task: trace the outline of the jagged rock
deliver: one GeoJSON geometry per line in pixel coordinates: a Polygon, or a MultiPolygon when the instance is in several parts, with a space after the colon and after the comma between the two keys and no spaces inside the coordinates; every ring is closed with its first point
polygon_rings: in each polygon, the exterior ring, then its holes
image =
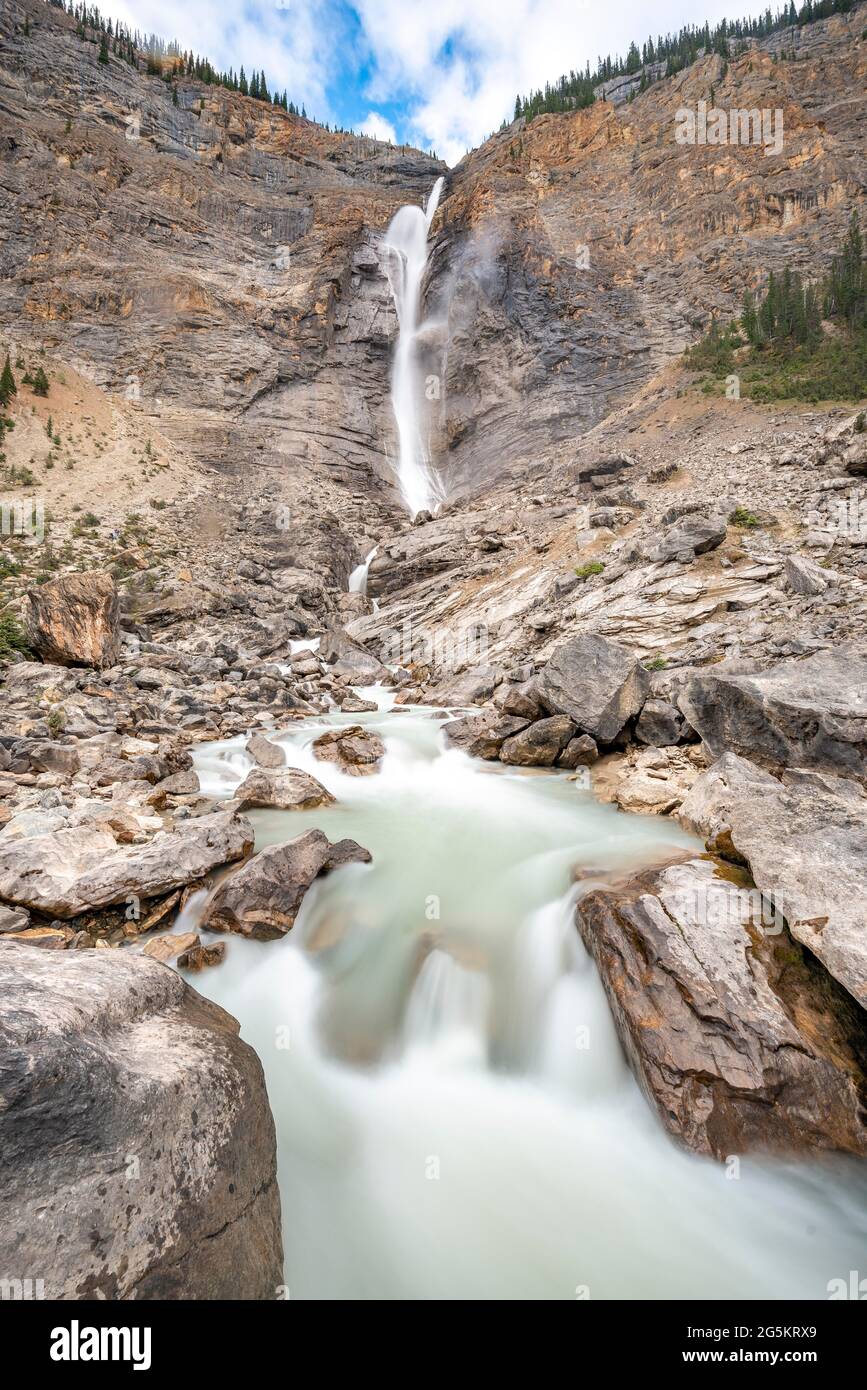
{"type": "Polygon", "coordinates": [[[174,971],[133,952],[101,951],[46,953],[0,941],[0,1023],[4,1057],[0,1086],[5,1135],[0,1156],[0,1188],[5,1216],[0,1235],[0,1266],[6,1272],[33,1271],[45,1280],[45,1298],[54,1300],[273,1299],[283,1274],[274,1126],[258,1057],[239,1037],[236,1020],[189,988],[174,971]]]}
{"type": "Polygon", "coordinates": [[[118,595],[114,579],[108,574],[96,571],[63,575],[28,592],[26,622],[29,646],[47,661],[63,664],[80,664],[97,668],[109,667],[115,663],[120,652],[118,595]]]}
{"type": "Polygon", "coordinates": [[[383,680],[389,674],[381,661],[362,644],[348,636],[346,632],[337,628],[330,628],[320,641],[319,656],[328,666],[331,675],[341,678],[351,685],[369,685],[383,680]]]}
{"type": "Polygon", "coordinates": [[[507,684],[500,687],[494,700],[495,706],[505,714],[517,716],[532,720],[539,720],[543,715],[544,711],[533,681],[530,680],[516,684],[507,684]]]}
{"type": "Polygon", "coordinates": [[[0,933],[16,933],[28,928],[30,921],[30,915],[25,909],[0,906],[0,933]]]}
{"type": "Polygon", "coordinates": [[[603,637],[585,633],[557,647],[537,680],[538,695],[546,709],[553,713],[569,715],[580,729],[602,743],[612,743],[628,720],[642,708],[649,690],[649,675],[627,649],[603,637]]]}
{"type": "Polygon", "coordinates": [[[867,777],[867,660],[856,650],[840,648],[797,660],[782,661],[770,669],[747,674],[727,671],[719,665],[695,672],[677,702],[715,758],[731,751],[769,768],[810,766],[867,777]]]}
{"type": "Polygon", "coordinates": [[[225,943],[215,943],[208,946],[198,944],[191,947],[178,956],[177,963],[179,968],[195,972],[220,964],[225,957],[226,948],[225,943]]]}
{"type": "Polygon", "coordinates": [[[462,708],[490,699],[502,679],[502,672],[499,668],[487,665],[474,667],[459,674],[446,677],[440,681],[427,687],[425,693],[426,703],[446,706],[452,708],[462,708]]]}
{"type": "Polygon", "coordinates": [[[684,724],[684,719],[678,708],[666,701],[650,698],[645,703],[635,727],[635,736],[640,742],[657,747],[664,747],[678,744],[681,738],[684,724]]]}
{"type": "Polygon", "coordinates": [[[211,930],[235,932],[259,940],[271,940],[286,934],[293,925],[305,894],[316,877],[346,864],[371,862],[371,853],[350,839],[332,844],[320,830],[310,830],[286,843],[267,847],[240,869],[223,880],[207,906],[200,925],[211,930]]]}
{"type": "Polygon", "coordinates": [[[460,748],[470,756],[490,760],[497,760],[504,741],[527,727],[529,721],[525,718],[504,715],[494,709],[478,715],[473,715],[450,721],[443,727],[447,743],[460,748]]]}
{"type": "Polygon", "coordinates": [[[317,759],[334,763],[345,773],[355,776],[378,772],[386,747],[378,735],[358,725],[350,725],[328,730],[317,738],[312,745],[314,754],[317,759]]]}
{"type": "Polygon", "coordinates": [[[377,706],[375,702],[362,699],[351,692],[337,697],[337,701],[342,712],[347,713],[356,713],[377,712],[377,706]]]}
{"type": "Polygon", "coordinates": [[[575,724],[568,716],[559,715],[540,720],[504,741],[500,749],[500,760],[504,763],[521,766],[552,766],[576,734],[575,724]]]}
{"type": "Polygon", "coordinates": [[[863,908],[867,897],[867,798],[854,780],[816,771],[786,770],[779,778],[736,755],[728,754],[702,774],[681,806],[678,818],[686,827],[704,838],[709,848],[726,857],[747,864],[757,886],[785,918],[792,936],[804,944],[863,1006],[867,1006],[867,924],[863,908]]]}
{"type": "Polygon", "coordinates": [[[649,553],[649,558],[656,563],[679,558],[683,552],[687,560],[716,548],[725,540],[727,529],[725,517],[704,517],[692,515],[666,532],[658,543],[649,553]]]}
{"type": "Polygon", "coordinates": [[[108,829],[81,826],[16,840],[7,846],[0,840],[0,899],[65,920],[93,909],[136,898],[141,899],[163,896],[176,888],[203,878],[211,869],[244,857],[252,850],[254,837],[250,823],[245,818],[224,811],[180,823],[172,832],[160,832],[145,845],[118,846],[108,829]]]}
{"type": "Polygon", "coordinates": [[[285,766],[285,754],[283,749],[261,735],[254,734],[246,741],[245,748],[258,766],[267,769],[281,768],[285,766]]]}
{"type": "Polygon", "coordinates": [[[829,587],[833,577],[833,572],[825,569],[805,557],[792,555],[786,558],[784,569],[787,586],[794,593],[804,596],[813,597],[823,594],[829,587]]]}
{"type": "Polygon", "coordinates": [[[693,1150],[722,1158],[754,1149],[793,1151],[824,1149],[867,1154],[867,1133],[860,1096],[864,1086],[863,1016],[848,996],[764,914],[756,895],[734,873],[706,860],[696,860],[640,874],[618,889],[591,891],[578,902],[577,919],[582,938],[599,969],[619,1035],[636,1076],[667,1130],[693,1150]]]}
{"type": "Polygon", "coordinates": [[[253,808],[271,808],[285,810],[304,810],[334,803],[335,799],[327,789],[313,777],[298,769],[271,770],[255,767],[234,793],[241,810],[253,808]]]}
{"type": "MultiPolygon", "coordinates": [[[[609,796],[622,810],[637,814],[668,814],[680,805],[698,775],[698,770],[687,754],[679,749],[650,747],[628,753],[619,771],[619,777],[609,796]]],[[[609,799],[606,791],[602,799],[609,799]]]]}
{"type": "Polygon", "coordinates": [[[169,933],[163,936],[152,939],[142,948],[142,953],[162,963],[166,963],[186,952],[200,946],[200,938],[196,932],[187,932],[183,933],[169,933]]]}
{"type": "Polygon", "coordinates": [[[590,767],[598,760],[599,751],[595,741],[591,736],[583,734],[571,739],[558,758],[556,763],[559,767],[573,770],[579,767],[590,767]]]}

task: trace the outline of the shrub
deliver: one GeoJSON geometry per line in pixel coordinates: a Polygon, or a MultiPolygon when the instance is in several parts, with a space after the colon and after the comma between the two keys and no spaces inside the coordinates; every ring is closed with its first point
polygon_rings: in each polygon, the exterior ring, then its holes
{"type": "Polygon", "coordinates": [[[597,561],[590,562],[581,567],[575,569],[575,574],[579,579],[584,580],[591,576],[601,574],[604,570],[605,566],[603,562],[597,561]]]}

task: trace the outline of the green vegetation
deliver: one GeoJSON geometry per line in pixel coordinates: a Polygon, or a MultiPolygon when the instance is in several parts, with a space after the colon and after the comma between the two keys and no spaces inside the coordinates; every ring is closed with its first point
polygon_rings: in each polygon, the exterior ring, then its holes
{"type": "Polygon", "coordinates": [[[14,652],[27,652],[26,636],[17,617],[8,609],[0,612],[0,659],[7,659],[14,652]]]}
{"type": "Polygon", "coordinates": [[[601,574],[604,570],[605,566],[603,562],[598,561],[588,563],[581,567],[575,569],[575,574],[579,579],[584,580],[591,576],[601,574]]]}
{"type": "Polygon", "coordinates": [[[7,351],[3,368],[0,374],[0,407],[4,408],[8,407],[13,396],[17,394],[17,388],[11,366],[9,355],[7,351]]]}
{"type": "Polygon", "coordinates": [[[646,669],[652,671],[662,670],[667,668],[667,661],[663,656],[659,655],[646,664],[646,669]]]}
{"type": "Polygon", "coordinates": [[[715,53],[723,59],[724,73],[727,60],[746,48],[746,39],[761,39],[781,30],[795,27],[800,28],[837,13],[848,13],[854,6],[855,0],[806,0],[798,7],[792,0],[773,16],[769,7],[758,19],[724,20],[712,28],[709,24],[684,26],[677,34],[648,38],[640,50],[633,40],[625,57],[600,57],[593,73],[588,62],[583,72],[572,71],[528,96],[516,98],[513,119],[524,117],[529,120],[543,112],[560,112],[582,109],[595,102],[594,87],[616,77],[641,73],[640,87],[643,91],[652,79],[645,70],[651,64],[665,64],[661,77],[670,77],[692,63],[702,54],[715,53]]]}
{"type": "Polygon", "coordinates": [[[867,396],[867,269],[858,214],[853,212],[845,238],[822,282],[807,282],[788,266],[780,276],[770,271],[763,294],[745,292],[740,319],[723,328],[714,320],[705,336],[684,355],[685,366],[708,374],[700,387],[705,394],[717,394],[721,379],[737,374],[740,395],[762,403],[790,398],[811,402],[830,400],[858,400],[867,396]]]}
{"type": "Polygon", "coordinates": [[[750,529],[757,527],[761,524],[758,517],[753,513],[744,507],[739,506],[732,511],[729,517],[729,521],[738,527],[750,529]]]}
{"type": "Polygon", "coordinates": [[[34,394],[41,397],[47,397],[49,393],[49,382],[46,374],[42,366],[40,365],[33,376],[32,387],[34,394]]]}

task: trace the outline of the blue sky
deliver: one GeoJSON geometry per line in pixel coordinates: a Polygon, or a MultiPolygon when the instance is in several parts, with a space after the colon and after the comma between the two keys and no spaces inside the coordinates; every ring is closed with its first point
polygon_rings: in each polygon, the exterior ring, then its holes
{"type": "Polygon", "coordinates": [[[764,6],[724,0],[610,0],[606,6],[598,0],[354,0],[252,0],[229,8],[212,0],[103,0],[102,10],[142,30],[178,40],[220,67],[265,68],[268,80],[318,119],[427,148],[454,164],[512,114],[514,98],[590,61],[593,69],[600,54],[624,52],[633,37],[638,42],[687,24],[756,12],[764,6]]]}

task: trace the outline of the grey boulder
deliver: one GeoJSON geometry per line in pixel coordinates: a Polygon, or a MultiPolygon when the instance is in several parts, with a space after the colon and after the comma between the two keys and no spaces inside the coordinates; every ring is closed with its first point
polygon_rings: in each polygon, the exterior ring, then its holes
{"type": "Polygon", "coordinates": [[[0,1268],[5,1276],[44,1278],[44,1297],[53,1300],[274,1299],[283,1277],[275,1133],[260,1062],[251,1048],[239,1038],[237,1021],[189,988],[172,969],[129,951],[46,952],[0,941],[0,1108],[3,1114],[3,1143],[0,1152],[0,1196],[6,1214],[0,1230],[0,1268]]]}
{"type": "Polygon", "coordinates": [[[628,720],[640,710],[649,694],[650,675],[629,651],[619,644],[599,635],[583,634],[558,646],[536,681],[542,705],[552,714],[567,714],[580,729],[602,743],[612,743],[628,720]]]}
{"type": "Polygon", "coordinates": [[[316,878],[346,864],[371,862],[370,852],[348,838],[332,844],[322,831],[313,829],[285,843],[266,848],[238,870],[224,879],[207,905],[200,926],[212,930],[233,932],[259,940],[269,940],[285,935],[293,926],[305,894],[316,878]]]}

